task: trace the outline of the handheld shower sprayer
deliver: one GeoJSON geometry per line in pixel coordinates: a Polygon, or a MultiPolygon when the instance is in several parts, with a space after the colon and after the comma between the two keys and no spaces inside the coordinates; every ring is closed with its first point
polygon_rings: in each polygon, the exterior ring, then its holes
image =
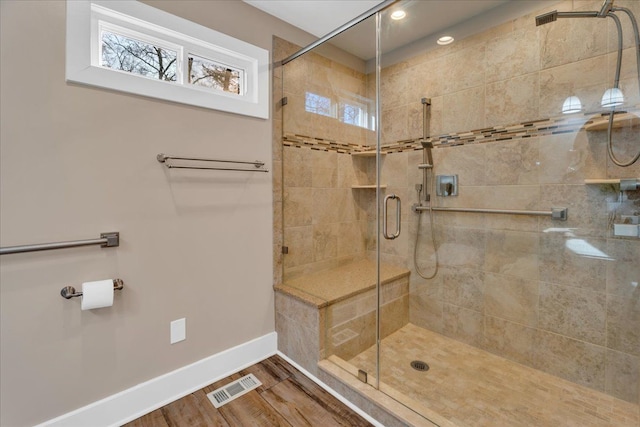
{"type": "Polygon", "coordinates": [[[423,149],[423,163],[418,166],[423,172],[423,179],[424,201],[428,203],[430,200],[428,176],[429,172],[433,169],[433,161],[432,152],[433,144],[429,139],[429,128],[430,118],[431,98],[422,98],[421,101],[423,105],[423,135],[421,141],[423,149]]]}
{"type": "Polygon", "coordinates": [[[551,12],[537,16],[535,17],[536,26],[544,25],[555,21],[559,18],[595,18],[593,17],[603,18],[607,17],[613,8],[613,0],[605,0],[600,10],[601,11],[583,11],[561,12],[555,10],[551,12]]]}
{"type": "Polygon", "coordinates": [[[433,169],[434,165],[433,160],[432,150],[434,146],[429,136],[429,127],[430,117],[431,99],[422,97],[421,101],[423,106],[423,134],[420,140],[423,151],[423,158],[422,163],[417,166],[422,171],[423,177],[423,182],[415,186],[418,196],[418,203],[414,204],[414,210],[418,215],[418,223],[416,237],[413,254],[414,256],[414,264],[417,274],[424,279],[433,279],[437,274],[439,261],[435,236],[434,215],[431,209],[431,205],[429,189],[430,177],[433,178],[433,169]],[[418,206],[425,206],[429,207],[428,211],[429,215],[431,235],[435,258],[435,265],[432,274],[428,275],[423,273],[418,263],[418,244],[421,232],[422,216],[422,211],[415,208],[418,206]],[[424,196],[420,197],[423,190],[424,196]]]}
{"type": "MultiPolygon", "coordinates": [[[[598,11],[582,11],[558,12],[557,10],[544,14],[535,17],[536,26],[544,25],[555,21],[559,18],[611,18],[614,22],[616,26],[618,36],[616,69],[613,88],[618,90],[621,70],[623,43],[623,33],[620,19],[615,12],[623,12],[628,16],[631,22],[635,39],[635,49],[637,68],[638,83],[640,89],[640,32],[638,24],[632,11],[627,8],[614,6],[614,0],[604,0],[600,10],[598,11]]],[[[640,157],[640,149],[632,159],[627,161],[622,161],[617,158],[613,151],[613,142],[612,131],[616,103],[609,113],[609,122],[607,130],[607,148],[608,156],[615,165],[622,167],[628,167],[635,163],[640,157]]],[[[602,107],[609,108],[605,103],[603,96],[602,107]]]]}

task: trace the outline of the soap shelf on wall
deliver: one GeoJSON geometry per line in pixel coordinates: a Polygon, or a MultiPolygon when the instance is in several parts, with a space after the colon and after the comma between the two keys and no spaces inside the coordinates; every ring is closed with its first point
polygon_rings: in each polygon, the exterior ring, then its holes
{"type": "MultiPolygon", "coordinates": [[[[354,189],[374,189],[378,187],[374,184],[370,184],[372,185],[352,185],[351,188],[354,189]]],[[[386,189],[388,185],[382,184],[380,186],[381,189],[386,189]]]]}
{"type": "Polygon", "coordinates": [[[640,189],[640,178],[624,178],[622,179],[585,179],[584,182],[587,185],[600,185],[607,184],[620,185],[620,191],[636,190],[640,189]]]}
{"type": "MultiPolygon", "coordinates": [[[[367,151],[355,152],[351,153],[351,156],[356,157],[363,157],[367,158],[376,157],[377,153],[376,149],[371,151],[367,151]]],[[[352,189],[375,189],[378,187],[374,184],[358,185],[356,184],[351,186],[352,189]]],[[[382,189],[386,189],[387,185],[381,183],[380,188],[382,189]]],[[[381,157],[387,154],[383,152],[380,152],[381,157]]]]}
{"type": "MultiPolygon", "coordinates": [[[[640,118],[634,114],[630,113],[620,113],[614,115],[612,127],[614,128],[627,127],[631,127],[640,125],[640,118]]],[[[609,116],[608,114],[594,119],[590,122],[587,122],[584,126],[585,131],[595,131],[608,130],[609,116]]]]}
{"type": "MultiPolygon", "coordinates": [[[[352,156],[357,157],[375,157],[377,153],[374,149],[373,151],[369,151],[355,152],[351,153],[352,156]]],[[[382,156],[386,155],[386,153],[382,152],[379,154],[382,156]]]]}

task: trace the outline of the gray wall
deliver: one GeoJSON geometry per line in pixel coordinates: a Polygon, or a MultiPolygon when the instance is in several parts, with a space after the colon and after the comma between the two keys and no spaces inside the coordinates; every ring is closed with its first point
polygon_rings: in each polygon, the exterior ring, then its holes
{"type": "MultiPolygon", "coordinates": [[[[272,175],[195,171],[168,171],[154,159],[158,152],[209,157],[271,161],[271,120],[261,120],[65,83],[65,2],[1,1],[1,51],[0,244],[4,246],[97,237],[101,231],[121,231],[121,247],[113,249],[85,248],[2,256],[0,267],[1,333],[1,426],[28,425],[47,420],[208,356],[274,331],[272,276],[272,175]],[[126,284],[111,308],[82,312],[77,299],[68,301],[58,296],[62,286],[119,276],[126,284]],[[187,317],[187,340],[172,346],[169,342],[169,321],[187,317]]],[[[168,1],[146,2],[154,6],[269,50],[274,34],[306,45],[312,37],[238,0],[228,1],[168,1]]]]}

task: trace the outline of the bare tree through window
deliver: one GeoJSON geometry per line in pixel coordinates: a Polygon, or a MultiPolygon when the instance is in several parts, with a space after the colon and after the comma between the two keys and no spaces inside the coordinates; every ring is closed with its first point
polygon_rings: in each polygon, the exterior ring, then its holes
{"type": "Polygon", "coordinates": [[[236,94],[240,94],[241,84],[241,71],[230,68],[222,64],[200,57],[193,55],[189,55],[188,59],[189,73],[189,82],[194,85],[201,86],[236,94]]]}
{"type": "Polygon", "coordinates": [[[331,117],[334,117],[333,104],[330,98],[313,93],[309,92],[305,92],[305,110],[308,112],[331,117]]]}
{"type": "Polygon", "coordinates": [[[340,104],[340,121],[349,124],[358,126],[362,126],[361,114],[363,113],[361,107],[356,106],[348,104],[340,104]]]}
{"type": "Polygon", "coordinates": [[[102,35],[102,66],[109,68],[137,74],[149,78],[167,81],[176,81],[177,77],[177,57],[177,53],[151,44],[120,35],[104,31],[102,35]]]}

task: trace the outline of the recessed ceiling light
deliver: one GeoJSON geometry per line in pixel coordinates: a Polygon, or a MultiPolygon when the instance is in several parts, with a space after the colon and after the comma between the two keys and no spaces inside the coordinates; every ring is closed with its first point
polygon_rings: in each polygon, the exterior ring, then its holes
{"type": "Polygon", "coordinates": [[[447,45],[453,42],[454,40],[455,39],[451,36],[442,36],[437,40],[437,44],[442,45],[447,45]]]}
{"type": "Polygon", "coordinates": [[[406,12],[402,10],[396,10],[391,14],[391,18],[395,20],[400,20],[406,17],[406,12]]]}

